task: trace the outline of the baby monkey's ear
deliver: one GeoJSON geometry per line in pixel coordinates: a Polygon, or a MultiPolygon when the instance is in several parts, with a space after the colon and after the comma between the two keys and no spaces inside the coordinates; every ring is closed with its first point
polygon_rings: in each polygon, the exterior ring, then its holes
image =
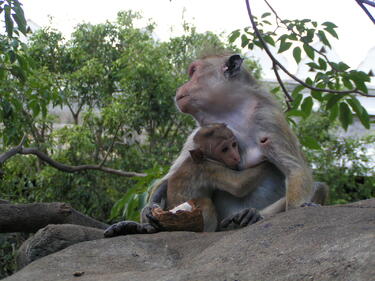
{"type": "Polygon", "coordinates": [[[189,151],[192,158],[195,163],[202,163],[204,159],[204,155],[202,150],[199,148],[195,148],[197,149],[191,150],[189,151]]]}

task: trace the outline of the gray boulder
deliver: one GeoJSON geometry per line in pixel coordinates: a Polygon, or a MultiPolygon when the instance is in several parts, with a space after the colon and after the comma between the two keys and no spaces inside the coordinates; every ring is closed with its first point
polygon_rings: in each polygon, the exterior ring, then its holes
{"type": "Polygon", "coordinates": [[[348,205],[301,208],[282,213],[242,229],[216,233],[167,232],[148,235],[133,235],[78,243],[58,252],[36,260],[5,280],[10,281],[20,280],[35,281],[85,280],[98,281],[130,280],[134,281],[157,280],[189,281],[194,280],[255,280],[315,280],[366,281],[375,279],[375,198],[348,205]]]}

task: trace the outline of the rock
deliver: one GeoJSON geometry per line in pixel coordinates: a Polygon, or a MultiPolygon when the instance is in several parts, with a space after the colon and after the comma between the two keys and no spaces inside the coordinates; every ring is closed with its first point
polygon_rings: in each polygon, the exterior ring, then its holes
{"type": "Polygon", "coordinates": [[[213,233],[167,232],[154,234],[125,236],[108,239],[102,239],[80,243],[35,261],[13,275],[4,280],[9,281],[22,280],[35,281],[66,280],[95,281],[130,280],[134,281],[157,280],[189,281],[194,280],[247,280],[278,280],[320,280],[360,281],[374,280],[375,272],[375,198],[350,205],[300,208],[286,212],[239,230],[213,233]]]}
{"type": "Polygon", "coordinates": [[[49,225],[41,229],[34,235],[24,242],[21,246],[18,251],[16,260],[18,269],[22,268],[33,261],[50,254],[66,248],[69,246],[80,242],[93,240],[103,238],[103,230],[95,228],[81,226],[69,224],[62,224],[60,225],[49,225]]]}

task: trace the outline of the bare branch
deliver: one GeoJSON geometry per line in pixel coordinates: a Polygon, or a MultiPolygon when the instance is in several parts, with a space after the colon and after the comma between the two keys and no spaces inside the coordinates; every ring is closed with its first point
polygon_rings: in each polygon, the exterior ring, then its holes
{"type": "Polygon", "coordinates": [[[2,164],[11,157],[17,154],[30,155],[28,154],[36,155],[37,157],[51,166],[57,169],[65,172],[72,173],[78,172],[86,170],[96,170],[108,173],[126,177],[131,177],[138,176],[143,177],[147,175],[143,173],[129,172],[123,171],[101,166],[102,165],[86,165],[72,166],[60,163],[50,158],[49,156],[35,148],[23,148],[22,145],[25,140],[25,136],[19,145],[4,153],[0,155],[0,165],[2,164]]]}
{"type": "Polygon", "coordinates": [[[276,77],[285,95],[286,99],[285,100],[289,111],[291,108],[290,102],[293,102],[293,98],[291,97],[284,84],[278,72],[277,66],[274,62],[273,67],[273,69],[276,77]]]}
{"type": "Polygon", "coordinates": [[[118,133],[120,129],[122,124],[120,123],[116,130],[111,143],[110,147],[109,147],[107,152],[104,158],[100,164],[99,165],[101,168],[104,165],[110,153],[112,152],[115,141],[118,133]]]}
{"type": "Polygon", "coordinates": [[[334,93],[339,94],[350,94],[355,93],[363,96],[370,97],[375,97],[375,95],[372,95],[364,93],[360,91],[356,88],[352,90],[347,90],[343,91],[335,90],[324,88],[320,88],[314,87],[308,84],[289,72],[273,55],[268,47],[267,43],[264,40],[254,20],[249,2],[249,0],[246,0],[246,4],[249,17],[253,28],[256,35],[264,48],[264,49],[274,64],[276,64],[282,70],[290,77],[294,80],[298,82],[298,83],[311,90],[322,92],[334,93]]]}

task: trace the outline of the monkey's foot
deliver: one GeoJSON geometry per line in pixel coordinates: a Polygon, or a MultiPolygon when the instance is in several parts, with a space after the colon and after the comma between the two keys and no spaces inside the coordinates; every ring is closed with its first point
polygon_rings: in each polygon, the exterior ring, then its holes
{"type": "Polygon", "coordinates": [[[133,221],[121,221],[108,227],[104,232],[104,237],[108,238],[122,235],[139,234],[145,234],[158,232],[158,230],[154,228],[151,224],[145,223],[141,224],[133,221]]]}
{"type": "Polygon", "coordinates": [[[262,219],[263,219],[257,209],[253,208],[249,208],[243,210],[236,214],[228,217],[223,220],[222,220],[220,224],[221,228],[226,228],[232,223],[240,227],[244,227],[250,224],[252,224],[262,219]]]}
{"type": "Polygon", "coordinates": [[[320,207],[321,205],[316,203],[310,202],[306,202],[304,203],[299,207],[320,207]]]}

